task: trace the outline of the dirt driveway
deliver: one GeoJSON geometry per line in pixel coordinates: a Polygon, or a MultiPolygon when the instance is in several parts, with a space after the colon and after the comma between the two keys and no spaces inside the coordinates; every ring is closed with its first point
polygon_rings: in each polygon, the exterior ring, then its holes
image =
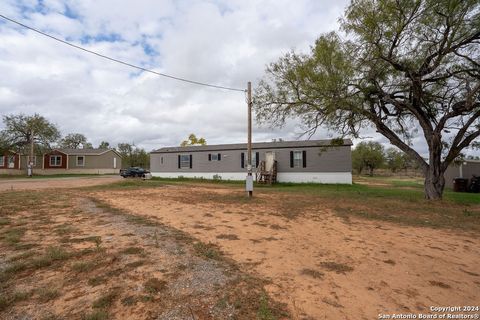
{"type": "Polygon", "coordinates": [[[33,190],[55,188],[72,188],[88,186],[92,186],[111,183],[122,179],[120,176],[114,175],[100,176],[72,177],[51,178],[17,179],[19,178],[9,179],[0,179],[0,191],[15,190],[33,190]]]}
{"type": "Polygon", "coordinates": [[[134,191],[122,191],[96,192],[95,196],[115,207],[125,209],[134,214],[146,216],[191,234],[202,241],[214,243],[250,272],[272,281],[267,290],[279,301],[287,303],[295,319],[372,319],[383,313],[429,313],[430,306],[444,306],[477,304],[480,299],[480,239],[470,234],[426,228],[401,226],[396,224],[356,218],[345,219],[334,214],[329,207],[318,203],[307,208],[299,206],[299,210],[304,210],[303,214],[294,216],[288,212],[296,210],[295,203],[302,204],[304,195],[256,194],[256,200],[250,203],[243,200],[243,192],[233,188],[192,186],[166,186],[161,188],[134,191]],[[289,206],[281,206],[286,201],[283,197],[288,197],[289,206]]]}

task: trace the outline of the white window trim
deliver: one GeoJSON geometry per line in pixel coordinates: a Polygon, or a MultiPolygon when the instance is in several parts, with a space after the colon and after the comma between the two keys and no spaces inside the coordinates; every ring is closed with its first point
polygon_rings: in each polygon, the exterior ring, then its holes
{"type": "Polygon", "coordinates": [[[180,156],[180,169],[190,169],[190,154],[183,154],[181,155],[180,156]],[[185,167],[183,164],[185,161],[182,160],[182,157],[187,157],[188,159],[188,161],[186,161],[187,165],[185,167]]]}
{"type": "Polygon", "coordinates": [[[61,167],[62,165],[62,156],[60,155],[50,155],[50,160],[49,162],[51,167],[61,167]],[[55,158],[55,160],[58,156],[60,159],[60,164],[56,165],[56,159],[52,165],[52,158],[55,158]]]}
{"type": "Polygon", "coordinates": [[[302,168],[303,166],[303,151],[295,150],[293,152],[293,158],[294,156],[293,163],[293,168],[302,168]],[[300,154],[300,155],[299,159],[296,159],[295,156],[296,154],[300,154]],[[300,161],[299,162],[297,167],[297,165],[296,160],[300,161]]]}
{"type": "Polygon", "coordinates": [[[85,156],[76,156],[76,166],[81,167],[85,167],[85,160],[86,160],[85,156]],[[81,165],[79,165],[79,158],[83,158],[83,164],[81,165]]]}
{"type": "Polygon", "coordinates": [[[218,153],[214,153],[216,154],[211,154],[211,161],[219,161],[218,157],[218,153]]]}

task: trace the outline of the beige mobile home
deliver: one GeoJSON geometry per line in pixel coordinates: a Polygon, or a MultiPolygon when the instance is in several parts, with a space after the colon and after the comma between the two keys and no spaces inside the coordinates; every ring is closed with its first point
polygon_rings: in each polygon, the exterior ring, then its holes
{"type": "MultiPolygon", "coordinates": [[[[122,157],[116,150],[110,149],[54,149],[45,154],[34,156],[32,160],[33,164],[34,174],[46,175],[53,174],[118,174],[122,165],[122,157]]],[[[0,156],[0,174],[26,174],[30,156],[17,153],[10,153],[0,156]]]]}

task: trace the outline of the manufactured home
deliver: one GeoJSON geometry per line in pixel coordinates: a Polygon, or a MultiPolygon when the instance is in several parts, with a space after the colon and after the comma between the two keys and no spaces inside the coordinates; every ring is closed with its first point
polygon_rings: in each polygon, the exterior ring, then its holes
{"type": "MultiPolygon", "coordinates": [[[[118,174],[122,165],[122,157],[116,150],[110,149],[53,149],[47,153],[34,156],[32,160],[33,164],[34,173],[42,175],[57,174],[118,174]]],[[[30,160],[28,155],[13,152],[9,152],[0,157],[0,174],[25,174],[30,160]]]]}
{"type": "MultiPolygon", "coordinates": [[[[296,182],[331,183],[352,184],[351,140],[345,139],[342,141],[332,140],[285,141],[252,143],[252,168],[255,173],[271,163],[275,164],[276,182],[296,182]]],[[[244,180],[247,172],[247,144],[223,144],[221,145],[189,146],[183,147],[167,147],[152,151],[150,155],[150,169],[154,177],[184,177],[231,180],[244,180]]]]}
{"type": "Polygon", "coordinates": [[[449,188],[453,188],[453,182],[455,178],[463,178],[470,179],[474,176],[480,176],[480,160],[464,160],[457,163],[452,163],[447,169],[444,175],[445,179],[445,187],[449,188]]]}

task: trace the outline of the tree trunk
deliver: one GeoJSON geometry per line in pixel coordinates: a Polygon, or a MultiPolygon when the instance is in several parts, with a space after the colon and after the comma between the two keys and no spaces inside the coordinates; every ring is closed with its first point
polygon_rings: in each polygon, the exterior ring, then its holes
{"type": "Polygon", "coordinates": [[[425,198],[429,200],[441,200],[442,198],[443,192],[445,185],[444,172],[440,168],[440,163],[436,164],[431,163],[428,169],[426,170],[425,175],[424,189],[425,191],[425,198]]]}

